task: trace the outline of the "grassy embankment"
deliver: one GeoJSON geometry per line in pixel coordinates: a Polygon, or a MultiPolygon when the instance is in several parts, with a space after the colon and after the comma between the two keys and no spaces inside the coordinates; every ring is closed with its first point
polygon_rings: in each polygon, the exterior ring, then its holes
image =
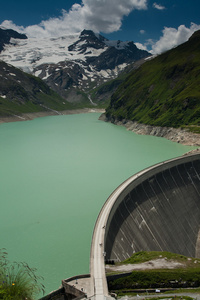
{"type": "MultiPolygon", "coordinates": [[[[136,253],[130,258],[116,265],[116,266],[121,265],[132,264],[137,265],[137,264],[164,258],[166,262],[176,262],[182,265],[177,267],[173,269],[169,269],[160,267],[159,269],[149,269],[135,270],[123,277],[109,281],[109,290],[114,292],[118,294],[122,294],[137,293],[138,290],[157,289],[173,289],[193,288],[197,288],[196,291],[200,292],[200,272],[200,259],[193,258],[189,258],[182,255],[165,252],[148,252],[143,251],[136,253]]],[[[107,276],[117,274],[117,272],[107,273],[107,276]]]]}

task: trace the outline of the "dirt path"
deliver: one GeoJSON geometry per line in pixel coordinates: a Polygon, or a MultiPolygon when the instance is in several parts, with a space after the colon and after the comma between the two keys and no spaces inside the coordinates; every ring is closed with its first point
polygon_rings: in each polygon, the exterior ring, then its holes
{"type": "Polygon", "coordinates": [[[179,267],[184,267],[184,264],[180,263],[176,261],[170,260],[165,259],[167,258],[159,258],[161,259],[157,259],[142,263],[134,264],[115,265],[106,265],[106,272],[114,272],[112,271],[121,272],[130,272],[134,270],[140,270],[159,269],[163,269],[161,268],[169,269],[173,269],[179,267]]]}

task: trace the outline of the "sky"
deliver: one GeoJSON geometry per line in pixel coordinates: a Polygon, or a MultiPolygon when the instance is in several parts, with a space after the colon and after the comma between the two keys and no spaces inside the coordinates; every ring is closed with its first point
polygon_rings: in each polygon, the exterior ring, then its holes
{"type": "Polygon", "coordinates": [[[133,41],[139,48],[147,50],[154,54],[159,54],[184,42],[191,36],[193,32],[200,29],[200,0],[78,0],[76,1],[70,0],[1,0],[0,13],[0,27],[12,29],[25,34],[29,37],[36,37],[40,38],[49,37],[55,37],[80,32],[84,29],[89,29],[101,34],[105,37],[112,40],[133,41]]]}

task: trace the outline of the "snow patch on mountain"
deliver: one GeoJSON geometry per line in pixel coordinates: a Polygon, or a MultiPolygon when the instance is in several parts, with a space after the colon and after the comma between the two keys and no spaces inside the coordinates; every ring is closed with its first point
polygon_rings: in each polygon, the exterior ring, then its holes
{"type": "MultiPolygon", "coordinates": [[[[38,66],[46,64],[57,64],[63,61],[73,61],[82,65],[90,58],[98,57],[113,47],[118,50],[129,49],[130,47],[130,42],[114,41],[110,41],[100,35],[95,34],[89,30],[85,30],[78,34],[64,36],[56,38],[50,38],[36,39],[38,38],[21,39],[11,38],[10,43],[4,46],[4,50],[0,54],[0,59],[25,71],[32,73],[38,66]]],[[[118,63],[118,70],[122,69],[123,63],[118,63]]],[[[39,70],[34,74],[38,76],[39,70]]]]}
{"type": "Polygon", "coordinates": [[[88,43],[83,39],[90,36],[89,34],[83,34],[79,40],[80,34],[75,34],[73,35],[68,35],[56,38],[42,38],[44,39],[30,38],[24,40],[12,38],[10,39],[10,43],[4,46],[4,50],[0,54],[0,59],[23,70],[27,72],[33,72],[33,69],[40,65],[45,64],[57,64],[62,61],[74,61],[79,60],[86,61],[86,57],[97,57],[105,51],[108,47],[116,45],[116,48],[122,49],[122,46],[118,47],[118,42],[106,41],[103,47],[94,47],[95,42],[92,46],[92,43],[88,43]],[[70,46],[72,50],[69,51],[70,46]]]}
{"type": "Polygon", "coordinates": [[[127,41],[123,42],[119,40],[115,41],[117,40],[107,40],[106,39],[105,44],[110,47],[114,47],[119,50],[125,49],[125,47],[127,47],[129,42],[127,41]]]}
{"type": "Polygon", "coordinates": [[[84,59],[80,55],[75,52],[70,54],[68,51],[68,47],[78,39],[78,35],[71,35],[57,38],[46,38],[44,39],[30,38],[26,40],[16,39],[12,39],[8,45],[6,45],[0,55],[0,59],[25,71],[29,70],[31,73],[35,67],[42,64],[51,63],[57,64],[58,62],[66,60],[72,60],[72,55],[74,59],[84,59]]]}
{"type": "Polygon", "coordinates": [[[68,101],[72,98],[76,100],[74,96],[69,95],[69,91],[76,89],[83,91],[87,93],[92,89],[109,80],[117,77],[121,71],[131,63],[144,58],[150,55],[147,51],[139,50],[133,42],[111,41],[98,34],[90,30],[83,30],[80,34],[66,35],[61,37],[51,38],[47,37],[42,39],[34,38],[23,39],[12,37],[9,42],[4,43],[4,47],[0,54],[0,59],[7,63],[16,67],[24,71],[32,74],[44,80],[47,84],[51,88],[68,101]]]}

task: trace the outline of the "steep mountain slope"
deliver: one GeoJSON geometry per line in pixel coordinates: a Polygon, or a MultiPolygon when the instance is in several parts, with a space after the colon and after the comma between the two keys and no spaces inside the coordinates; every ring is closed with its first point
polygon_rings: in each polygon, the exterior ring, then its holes
{"type": "Polygon", "coordinates": [[[117,89],[120,84],[125,81],[130,72],[137,69],[149,58],[147,57],[148,58],[141,59],[131,64],[130,64],[121,72],[117,78],[110,80],[104,83],[97,87],[92,89],[89,94],[90,94],[90,96],[93,101],[97,101],[103,108],[108,107],[112,95],[117,89]]]}
{"type": "Polygon", "coordinates": [[[106,117],[110,120],[120,120],[124,119],[157,126],[177,127],[186,126],[198,130],[200,123],[200,46],[200,31],[196,31],[187,42],[145,63],[138,69],[132,72],[111,97],[111,102],[106,111],[106,117]]]}
{"type": "MultiPolygon", "coordinates": [[[[57,38],[48,38],[40,40],[35,38],[24,40],[14,39],[15,45],[6,45],[0,55],[0,59],[21,69],[37,76],[44,80],[47,84],[69,102],[77,102],[76,95],[81,93],[84,99],[92,89],[109,80],[117,77],[126,66],[140,59],[150,56],[147,51],[139,50],[132,42],[110,41],[103,37],[89,30],[83,30],[80,34],[74,35],[68,35],[57,38]]],[[[88,103],[90,103],[89,98],[88,96],[88,103]]]]}
{"type": "Polygon", "coordinates": [[[22,113],[43,111],[52,110],[63,110],[71,107],[66,103],[63,98],[62,98],[52,90],[40,79],[34,76],[25,73],[19,69],[0,61],[0,116],[10,116],[17,115],[22,113]]]}

